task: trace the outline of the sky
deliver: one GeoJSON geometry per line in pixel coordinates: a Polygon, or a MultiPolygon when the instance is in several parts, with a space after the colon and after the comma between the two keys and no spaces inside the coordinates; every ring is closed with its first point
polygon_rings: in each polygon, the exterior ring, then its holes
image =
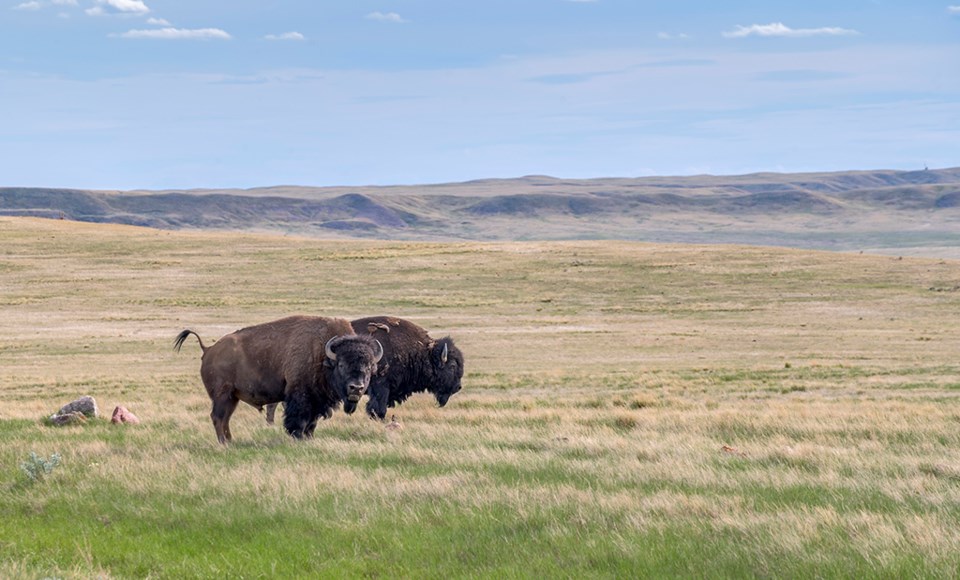
{"type": "Polygon", "coordinates": [[[0,0],[0,186],[136,189],[419,184],[540,174],[571,178],[960,167],[960,0],[669,0],[298,0],[0,0]]]}

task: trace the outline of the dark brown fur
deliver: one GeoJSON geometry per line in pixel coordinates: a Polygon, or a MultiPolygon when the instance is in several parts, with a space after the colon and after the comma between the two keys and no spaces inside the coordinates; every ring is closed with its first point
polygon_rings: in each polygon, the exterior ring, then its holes
{"type": "MultiPolygon", "coordinates": [[[[366,409],[369,415],[381,419],[385,418],[387,408],[399,405],[414,393],[428,391],[432,393],[440,406],[444,406],[452,395],[460,390],[464,363],[462,354],[449,337],[435,340],[430,337],[426,330],[407,320],[393,317],[380,316],[354,320],[351,324],[356,334],[373,336],[383,345],[384,355],[379,365],[379,370],[371,379],[368,391],[369,399],[366,409]],[[442,359],[445,346],[447,351],[446,361],[442,359]]],[[[272,423],[276,405],[267,406],[267,422],[272,423]]],[[[345,402],[345,410],[354,403],[345,402]]]]}
{"type": "MultiPolygon", "coordinates": [[[[200,341],[202,351],[201,377],[213,404],[211,416],[220,444],[231,440],[229,420],[240,400],[261,410],[263,406],[281,402],[285,404],[285,429],[297,438],[311,437],[319,417],[329,417],[336,406],[349,399],[358,400],[366,389],[383,348],[368,336],[356,336],[349,321],[334,318],[294,316],[240,330],[225,336],[208,348],[200,341]],[[325,345],[334,338],[330,345],[337,361],[326,358],[325,345]]],[[[200,337],[193,330],[184,330],[176,339],[174,347],[178,350],[190,333],[200,337]]]]}

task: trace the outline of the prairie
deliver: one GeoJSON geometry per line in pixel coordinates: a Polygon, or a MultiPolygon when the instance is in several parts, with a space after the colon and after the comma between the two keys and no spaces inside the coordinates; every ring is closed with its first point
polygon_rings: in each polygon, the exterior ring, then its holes
{"type": "Polygon", "coordinates": [[[713,577],[956,576],[960,567],[960,261],[718,245],[705,246],[592,241],[453,243],[324,240],[235,233],[172,232],[113,225],[0,216],[0,572],[2,577],[289,577],[293,576],[512,577],[708,576],[713,577]],[[452,335],[467,359],[463,390],[442,410],[424,393],[391,411],[404,428],[393,432],[361,415],[334,414],[309,441],[295,441],[243,404],[232,419],[233,445],[217,445],[199,373],[200,351],[193,340],[174,354],[171,341],[182,328],[193,328],[208,342],[238,328],[295,313],[355,317],[386,313],[414,320],[437,336],[452,335]],[[104,419],[58,429],[42,422],[61,405],[87,393],[96,398],[104,415],[121,403],[143,419],[140,426],[114,426],[104,419]],[[19,468],[31,452],[63,459],[47,478],[33,483],[19,468]]]}

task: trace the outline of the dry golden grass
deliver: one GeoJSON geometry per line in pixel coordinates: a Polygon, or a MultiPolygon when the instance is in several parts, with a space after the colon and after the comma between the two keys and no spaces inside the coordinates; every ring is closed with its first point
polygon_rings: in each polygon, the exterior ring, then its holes
{"type": "MultiPolygon", "coordinates": [[[[427,244],[316,241],[292,238],[171,233],[112,226],[0,218],[0,381],[5,403],[0,409],[3,473],[14,482],[16,463],[32,451],[64,454],[64,473],[56,486],[26,492],[12,483],[0,490],[18,509],[49,514],[65,495],[77,502],[101,489],[146,502],[140,517],[190,521],[190,509],[213,515],[242,508],[260,523],[297,517],[428,555],[390,527],[432,529],[468,557],[402,564],[399,575],[509,572],[529,558],[528,574],[595,569],[616,574],[641,570],[726,575],[956,573],[960,551],[960,362],[960,262],[806,252],[767,248],[670,246],[604,242],[427,244]],[[209,342],[234,329],[293,313],[354,317],[388,313],[415,320],[438,336],[450,332],[466,355],[465,389],[440,410],[423,394],[394,410],[404,429],[391,432],[362,416],[337,414],[309,442],[295,442],[247,406],[233,416],[234,445],[218,447],[208,416],[209,402],[198,378],[199,348],[189,342],[179,354],[171,352],[172,338],[185,326],[209,342]],[[95,395],[104,414],[123,403],[145,421],[141,427],[47,427],[35,421],[82,394],[95,395]],[[680,545],[672,565],[646,559],[656,542],[680,545]],[[569,547],[540,561],[532,555],[551,545],[569,547]],[[607,555],[603,565],[586,556],[590,551],[607,555]],[[507,546],[519,541],[515,563],[507,546]],[[474,540],[488,556],[469,551],[474,540]]],[[[78,543],[51,560],[34,557],[27,535],[4,543],[12,552],[0,575],[75,569],[77,575],[173,575],[207,565],[200,574],[239,572],[223,562],[185,560],[161,573],[156,563],[113,562],[97,544],[78,543]]],[[[350,574],[387,573],[361,546],[350,574]]],[[[243,564],[269,573],[271,558],[253,547],[243,564]]]]}

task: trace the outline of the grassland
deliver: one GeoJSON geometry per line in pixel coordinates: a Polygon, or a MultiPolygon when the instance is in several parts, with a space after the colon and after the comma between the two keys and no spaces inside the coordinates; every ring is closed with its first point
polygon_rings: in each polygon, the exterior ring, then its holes
{"type": "Polygon", "coordinates": [[[723,577],[952,577],[960,570],[960,263],[956,261],[729,246],[654,245],[622,242],[420,243],[325,241],[267,236],[185,233],[19,218],[0,220],[0,577],[525,577],[696,576],[723,577]],[[403,430],[389,433],[381,423],[338,413],[308,442],[295,442],[248,407],[240,407],[232,422],[235,441],[228,449],[217,445],[198,372],[199,348],[171,352],[172,338],[187,326],[211,340],[240,327],[292,313],[356,316],[385,313],[413,319],[437,335],[452,334],[468,359],[463,391],[441,410],[421,394],[395,411],[403,430]],[[122,403],[143,419],[143,425],[119,427],[102,420],[67,428],[47,427],[41,419],[83,393],[96,396],[103,413],[122,403]],[[18,468],[31,452],[64,457],[47,481],[32,483],[18,468]]]}

